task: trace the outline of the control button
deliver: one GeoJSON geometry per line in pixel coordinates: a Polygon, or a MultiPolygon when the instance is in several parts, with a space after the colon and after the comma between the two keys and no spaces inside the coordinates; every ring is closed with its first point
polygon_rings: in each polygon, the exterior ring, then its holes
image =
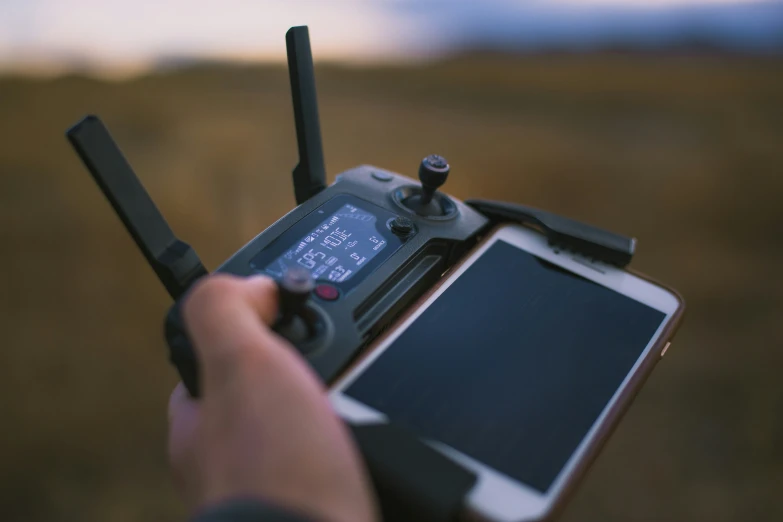
{"type": "Polygon", "coordinates": [[[389,224],[390,230],[396,235],[403,237],[410,235],[414,230],[414,223],[408,218],[402,216],[398,216],[392,220],[389,224]]]}
{"type": "Polygon", "coordinates": [[[390,174],[385,172],[379,171],[373,171],[371,174],[372,177],[377,180],[383,182],[388,182],[392,180],[393,176],[390,174]]]}
{"type": "Polygon", "coordinates": [[[332,301],[338,299],[339,295],[339,290],[335,287],[331,285],[327,284],[320,284],[316,286],[314,291],[317,297],[324,300],[328,301],[332,301]]]}
{"type": "Polygon", "coordinates": [[[660,357],[663,358],[669,348],[671,344],[671,342],[667,342],[661,352],[660,357]]]}

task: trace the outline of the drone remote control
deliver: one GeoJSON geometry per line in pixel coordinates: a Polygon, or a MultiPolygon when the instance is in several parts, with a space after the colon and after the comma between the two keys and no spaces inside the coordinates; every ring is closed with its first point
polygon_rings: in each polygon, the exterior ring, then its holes
{"type": "MultiPolygon", "coordinates": [[[[325,382],[330,382],[361,348],[439,279],[442,273],[471,246],[490,220],[465,204],[438,191],[448,178],[449,166],[441,156],[428,155],[417,168],[420,182],[376,167],[362,166],[341,173],[333,185],[326,187],[312,60],[307,27],[294,27],[287,34],[287,48],[300,160],[293,173],[296,201],[300,205],[264,231],[225,262],[217,271],[243,276],[263,273],[279,281],[281,317],[275,328],[299,350],[325,382]]],[[[181,297],[194,281],[208,273],[191,247],[175,237],[98,118],[90,115],[68,131],[68,137],[174,299],[181,297]]],[[[181,322],[176,302],[166,319],[166,335],[172,359],[192,396],[199,396],[197,364],[181,322]]]]}
{"type": "MultiPolygon", "coordinates": [[[[300,161],[292,173],[297,206],[224,262],[216,271],[243,276],[264,274],[276,279],[280,292],[280,314],[274,330],[291,342],[326,384],[332,383],[372,340],[441,279],[444,273],[465,255],[492,224],[503,220],[535,225],[552,242],[587,256],[624,267],[631,261],[635,245],[634,240],[540,210],[513,204],[485,201],[460,201],[439,190],[446,182],[451,168],[443,156],[427,155],[418,165],[418,180],[372,166],[360,166],[339,174],[333,185],[326,186],[312,58],[307,27],[291,27],[286,36],[289,71],[300,161]]],[[[67,137],[175,302],[167,315],[164,329],[171,358],[191,396],[199,397],[198,364],[180,317],[179,302],[194,282],[208,273],[193,249],[175,236],[100,120],[90,115],[68,130],[67,137]]],[[[457,478],[452,492],[424,495],[430,503],[445,506],[463,494],[474,478],[421,444],[409,440],[402,444],[411,467],[428,461],[428,469],[457,478]]],[[[379,440],[373,434],[361,451],[385,454],[392,440],[385,435],[379,440]]],[[[390,458],[380,467],[387,473],[400,463],[390,458]]],[[[393,480],[409,473],[403,469],[393,480]]],[[[396,485],[392,488],[397,496],[401,490],[396,485]]],[[[430,513],[430,520],[441,519],[430,513]]]]}

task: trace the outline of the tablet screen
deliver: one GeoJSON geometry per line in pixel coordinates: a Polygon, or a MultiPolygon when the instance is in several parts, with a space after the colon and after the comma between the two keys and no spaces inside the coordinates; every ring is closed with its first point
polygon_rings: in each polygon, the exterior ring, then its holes
{"type": "Polygon", "coordinates": [[[411,323],[405,330],[343,393],[381,412],[396,424],[406,426],[423,437],[437,440],[542,493],[547,491],[647,346],[665,317],[664,313],[550,263],[499,239],[411,323]]]}

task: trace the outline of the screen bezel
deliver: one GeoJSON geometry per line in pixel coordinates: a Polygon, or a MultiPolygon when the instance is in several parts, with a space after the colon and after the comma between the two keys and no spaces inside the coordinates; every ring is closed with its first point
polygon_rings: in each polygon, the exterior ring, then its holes
{"type": "Polygon", "coordinates": [[[337,413],[347,421],[360,424],[389,422],[384,414],[342,393],[378,357],[458,278],[497,241],[503,241],[563,268],[647,305],[666,314],[665,318],[623,381],[566,463],[546,493],[541,493],[438,441],[426,440],[427,443],[478,475],[477,483],[469,493],[467,501],[471,509],[487,519],[501,521],[511,521],[529,518],[541,518],[551,510],[571,475],[576,469],[609,413],[630,383],[632,376],[637,372],[680,307],[680,300],[669,291],[626,271],[550,246],[543,235],[533,230],[517,225],[507,225],[499,228],[456,269],[442,283],[424,302],[360,362],[337,381],[330,390],[330,399],[337,413]]]}

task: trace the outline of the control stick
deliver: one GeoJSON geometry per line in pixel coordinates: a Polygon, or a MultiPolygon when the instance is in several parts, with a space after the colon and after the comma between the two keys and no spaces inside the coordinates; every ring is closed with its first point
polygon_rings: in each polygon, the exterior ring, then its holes
{"type": "Polygon", "coordinates": [[[421,188],[409,188],[404,196],[399,196],[399,203],[418,215],[425,217],[437,218],[445,216],[450,209],[443,205],[448,205],[448,197],[441,195],[436,195],[437,190],[446,182],[450,171],[449,163],[441,156],[433,154],[424,158],[419,167],[418,175],[421,182],[421,188]]]}
{"type": "Polygon", "coordinates": [[[315,319],[314,315],[307,305],[312,291],[315,286],[315,281],[310,272],[302,267],[293,267],[288,269],[278,283],[279,295],[279,302],[281,314],[276,329],[291,341],[296,342],[304,341],[314,336],[315,332],[315,319]]]}
{"type": "Polygon", "coordinates": [[[423,207],[429,204],[438,188],[446,182],[450,171],[449,165],[444,157],[434,154],[424,157],[420,166],[418,175],[422,185],[422,192],[421,197],[418,203],[423,207]]]}

